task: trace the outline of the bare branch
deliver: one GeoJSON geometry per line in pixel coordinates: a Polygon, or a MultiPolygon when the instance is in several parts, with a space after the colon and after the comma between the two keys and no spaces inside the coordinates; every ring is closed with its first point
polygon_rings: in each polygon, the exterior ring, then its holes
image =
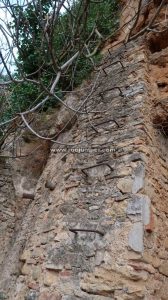
{"type": "Polygon", "coordinates": [[[151,20],[146,27],[141,30],[136,34],[134,36],[130,37],[129,41],[135,40],[136,39],[140,36],[144,34],[148,29],[150,29],[153,24],[158,16],[162,8],[166,2],[166,0],[162,0],[161,3],[158,8],[156,12],[151,20]]]}

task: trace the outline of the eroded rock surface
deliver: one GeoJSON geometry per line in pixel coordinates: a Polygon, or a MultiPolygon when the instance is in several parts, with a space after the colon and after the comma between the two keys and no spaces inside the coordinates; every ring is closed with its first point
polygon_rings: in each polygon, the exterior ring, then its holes
{"type": "Polygon", "coordinates": [[[120,46],[105,57],[103,67],[99,74],[94,74],[91,83],[79,97],[71,96],[68,101],[77,106],[90,94],[87,103],[87,109],[91,115],[80,114],[65,131],[59,134],[57,130],[64,128],[63,107],[61,114],[50,129],[53,135],[58,134],[57,141],[65,144],[74,143],[74,147],[66,147],[53,144],[50,151],[44,152],[42,162],[43,167],[37,177],[31,170],[31,185],[26,181],[26,192],[34,190],[34,200],[14,197],[17,180],[12,181],[12,171],[2,164],[2,183],[8,183],[8,190],[2,190],[1,202],[2,207],[9,197],[11,204],[5,207],[6,217],[1,213],[2,230],[3,234],[2,259],[3,272],[0,277],[1,299],[32,300],[75,300],[79,299],[90,300],[106,300],[110,299],[127,300],[164,300],[168,299],[168,268],[167,264],[168,254],[168,215],[167,196],[168,185],[167,142],[166,112],[167,102],[167,48],[156,53],[151,53],[149,45],[140,41],[120,46]],[[14,207],[18,202],[20,218],[16,220],[14,207]],[[8,228],[5,236],[3,227],[8,228]],[[159,57],[163,58],[161,66],[159,57]],[[46,166],[46,152],[48,157],[46,166]],[[117,62],[122,59],[122,64],[117,62]]]}

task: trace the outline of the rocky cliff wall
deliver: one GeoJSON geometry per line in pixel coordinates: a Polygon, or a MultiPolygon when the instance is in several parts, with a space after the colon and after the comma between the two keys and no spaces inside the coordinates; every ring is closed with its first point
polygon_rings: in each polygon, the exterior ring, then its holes
{"type": "MultiPolygon", "coordinates": [[[[80,102],[86,103],[81,108],[85,113],[79,113],[76,121],[58,136],[57,143],[52,145],[46,166],[34,178],[33,184],[25,185],[27,193],[35,188],[34,199],[30,200],[22,196],[13,203],[21,203],[19,209],[22,220],[15,223],[9,237],[3,233],[3,259],[0,280],[1,292],[0,299],[33,300],[75,300],[79,299],[92,300],[104,300],[108,299],[129,300],[139,299],[154,300],[166,300],[168,296],[168,224],[167,191],[168,187],[167,140],[167,49],[165,43],[161,43],[156,52],[154,37],[150,35],[146,41],[142,38],[126,45],[121,44],[106,54],[99,70],[93,74],[91,83],[86,84],[80,92],[76,92],[67,98],[71,106],[79,107],[80,102]]],[[[55,114],[59,118],[65,115],[65,107],[55,114]]],[[[14,191],[12,180],[8,180],[8,191],[14,191]]],[[[8,179],[11,173],[16,175],[16,171],[8,169],[8,179]]],[[[6,227],[11,221],[7,218],[3,221],[6,227]]],[[[53,121],[54,135],[58,127],[53,121]]],[[[63,126],[64,121],[60,121],[59,126],[63,126]]],[[[4,191],[7,198],[13,199],[4,191]]],[[[47,159],[41,159],[42,165],[47,159]]],[[[13,219],[15,214],[11,208],[13,219]]],[[[24,163],[20,168],[24,169],[24,163]]],[[[35,160],[33,166],[37,165],[35,160]]]]}

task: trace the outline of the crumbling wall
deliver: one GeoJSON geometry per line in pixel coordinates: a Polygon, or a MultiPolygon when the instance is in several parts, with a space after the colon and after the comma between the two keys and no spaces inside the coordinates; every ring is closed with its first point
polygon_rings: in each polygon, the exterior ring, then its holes
{"type": "MultiPolygon", "coordinates": [[[[123,46],[108,56],[87,107],[93,110],[89,125],[87,115],[80,115],[77,122],[70,131],[62,133],[58,140],[65,143],[79,142],[86,137],[88,141],[69,150],[53,145],[50,157],[46,167],[37,185],[33,209],[33,227],[29,232],[24,250],[20,257],[22,265],[15,287],[10,286],[13,295],[15,290],[15,299],[88,299],[164,299],[165,287],[167,278],[162,266],[165,266],[166,248],[160,245],[164,234],[164,225],[166,221],[158,216],[158,212],[162,214],[160,207],[156,208],[155,203],[161,203],[161,198],[166,204],[165,185],[162,189],[163,193],[160,199],[155,181],[159,180],[155,173],[157,169],[156,157],[161,156],[161,149],[154,150],[160,141],[160,134],[154,126],[151,112],[153,108],[153,99],[149,96],[151,89],[149,65],[149,55],[147,47],[130,43],[127,47],[123,46]],[[158,258],[158,252],[163,250],[162,258],[158,258]],[[119,61],[122,56],[122,63],[114,63],[114,59],[119,61]],[[46,182],[52,183],[52,189],[46,182]]],[[[166,163],[162,170],[167,174],[166,163]]]]}
{"type": "Polygon", "coordinates": [[[48,145],[46,142],[38,141],[31,137],[28,143],[22,140],[22,146],[13,153],[13,146],[11,152],[11,147],[10,138],[7,144],[8,151],[1,155],[0,162],[0,246],[0,289],[1,287],[0,295],[0,299],[7,299],[3,291],[7,291],[9,286],[15,285],[16,279],[19,275],[22,264],[19,259],[20,256],[25,246],[25,243],[27,239],[27,234],[31,228],[31,223],[33,216],[31,211],[33,206],[34,190],[38,179],[46,163],[46,160],[48,156],[48,145]],[[20,154],[22,158],[12,158],[20,154]],[[33,154],[27,156],[28,152],[33,154]],[[21,149],[22,153],[19,153],[21,149]]]}
{"type": "MultiPolygon", "coordinates": [[[[143,299],[148,300],[166,300],[168,296],[168,269],[167,260],[168,256],[167,185],[168,172],[167,155],[167,51],[166,43],[161,43],[159,48],[153,50],[153,39],[151,35],[144,41],[142,37],[137,41],[130,42],[126,45],[122,44],[107,53],[101,67],[92,77],[92,82],[86,86],[80,97],[80,103],[75,97],[72,104],[79,106],[84,100],[86,105],[81,107],[85,113],[79,114],[75,123],[60,134],[57,141],[63,145],[53,144],[46,166],[36,186],[34,199],[30,204],[23,219],[22,228],[18,229],[18,240],[24,239],[24,244],[18,247],[18,252],[13,248],[14,253],[19,255],[19,264],[13,261],[12,250],[7,249],[6,258],[3,265],[4,274],[1,278],[1,298],[21,300],[75,300],[79,299],[90,300],[104,300],[108,299],[127,300],[143,299]],[[13,272],[17,266],[18,270],[13,272]]],[[[60,112],[61,117],[65,109],[60,112]]]]}
{"type": "Polygon", "coordinates": [[[13,233],[14,213],[15,208],[14,195],[14,190],[12,178],[9,164],[6,163],[4,159],[1,159],[0,162],[0,220],[1,224],[0,229],[0,244],[4,246],[0,248],[0,263],[2,263],[4,259],[5,254],[3,250],[9,248],[9,245],[10,239],[13,233]]]}

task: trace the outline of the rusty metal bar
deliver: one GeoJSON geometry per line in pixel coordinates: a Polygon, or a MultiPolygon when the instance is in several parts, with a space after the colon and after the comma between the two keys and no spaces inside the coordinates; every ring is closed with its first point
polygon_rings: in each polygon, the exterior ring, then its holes
{"type": "Polygon", "coordinates": [[[105,74],[105,76],[108,76],[107,72],[105,71],[105,67],[103,68],[102,69],[105,74]]]}
{"type": "Polygon", "coordinates": [[[119,91],[121,96],[123,96],[123,94],[121,88],[122,87],[116,86],[112,88],[111,88],[99,93],[98,95],[102,98],[103,101],[104,99],[103,93],[104,94],[106,92],[113,91],[111,90],[118,89],[119,91]]]}
{"type": "Polygon", "coordinates": [[[92,129],[98,134],[99,134],[99,132],[95,127],[95,125],[91,124],[89,124],[92,129]]]}
{"type": "Polygon", "coordinates": [[[109,50],[108,48],[108,52],[111,57],[111,55],[110,48],[109,50]]]}
{"type": "Polygon", "coordinates": [[[34,200],[35,195],[31,193],[25,193],[25,191],[22,195],[22,198],[25,198],[29,199],[34,200]]]}
{"type": "Polygon", "coordinates": [[[109,64],[103,68],[105,69],[104,70],[109,67],[118,63],[120,63],[123,69],[125,69],[125,68],[123,64],[120,60],[118,60],[110,64],[109,64]]]}
{"type": "Polygon", "coordinates": [[[68,230],[76,234],[78,232],[91,232],[99,234],[102,236],[104,236],[104,233],[102,231],[89,229],[75,229],[77,228],[73,229],[71,228],[68,230]]]}
{"type": "Polygon", "coordinates": [[[114,170],[108,163],[99,163],[101,164],[97,164],[92,166],[86,167],[80,170],[84,173],[84,174],[87,178],[88,176],[88,175],[85,171],[89,169],[104,165],[108,166],[112,173],[114,170]]]}

